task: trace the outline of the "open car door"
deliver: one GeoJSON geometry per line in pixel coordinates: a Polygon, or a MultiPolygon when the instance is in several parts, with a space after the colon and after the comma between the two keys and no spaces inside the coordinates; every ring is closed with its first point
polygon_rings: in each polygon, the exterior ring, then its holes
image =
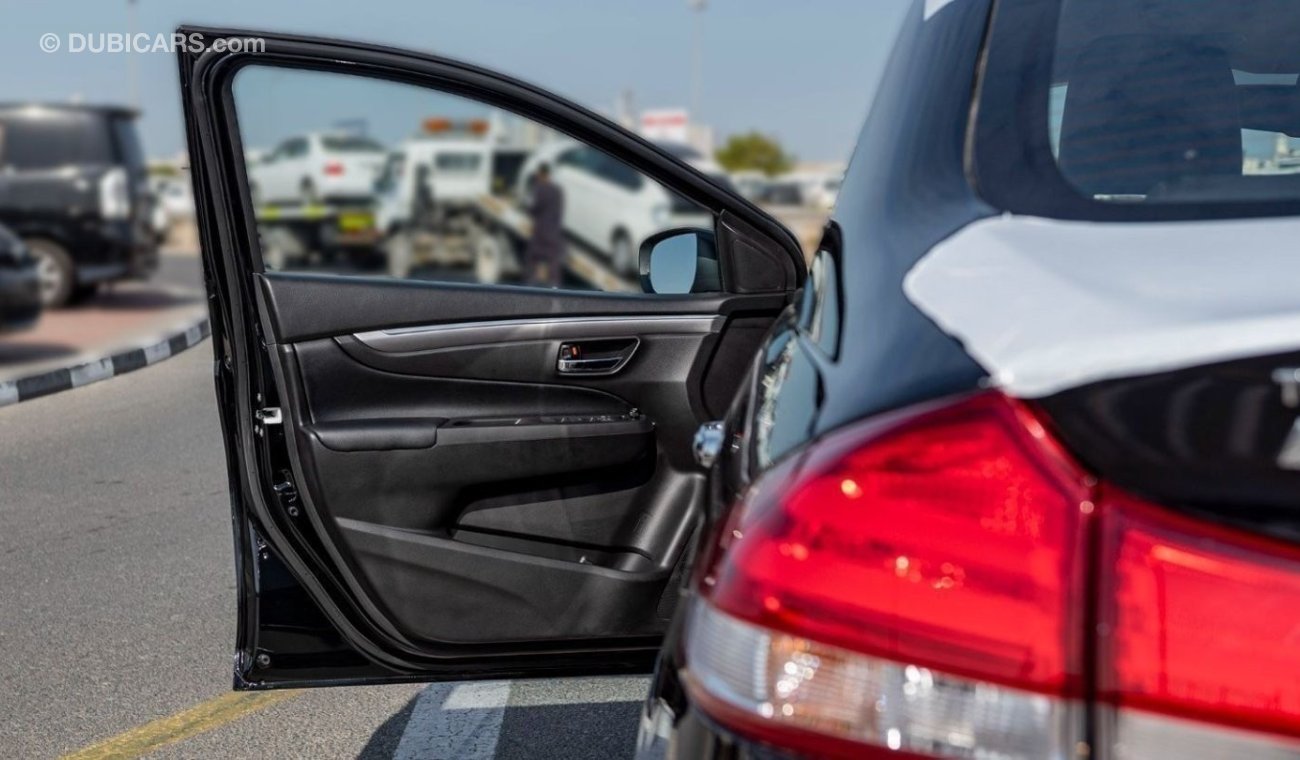
{"type": "Polygon", "coordinates": [[[750,368],[755,348],[806,277],[795,236],[725,186],[600,116],[517,80],[437,57],[362,44],[240,31],[181,28],[192,45],[180,54],[180,76],[212,328],[217,393],[229,467],[239,593],[236,688],[338,683],[648,672],[674,609],[681,577],[700,531],[706,476],[692,461],[691,440],[699,424],[721,417],[750,368]],[[312,147],[301,176],[287,177],[302,201],[262,202],[257,178],[286,182],[282,159],[259,152],[299,138],[312,147]],[[473,169],[492,172],[489,192],[465,196],[450,179],[473,169]],[[454,145],[477,139],[490,143],[491,168],[468,152],[456,159],[454,145]],[[446,140],[446,150],[415,151],[412,145],[446,140]],[[415,155],[438,155],[430,166],[413,165],[415,155]]]}

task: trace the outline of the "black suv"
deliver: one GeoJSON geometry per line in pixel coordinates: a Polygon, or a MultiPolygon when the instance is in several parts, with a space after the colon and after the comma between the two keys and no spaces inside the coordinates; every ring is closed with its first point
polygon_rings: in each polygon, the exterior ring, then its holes
{"type": "Polygon", "coordinates": [[[134,125],[137,114],[132,110],[109,106],[0,104],[0,222],[15,230],[38,260],[43,304],[57,307],[90,296],[102,282],[149,276],[157,266],[157,250],[148,227],[151,202],[146,183],[146,165],[134,125]]]}

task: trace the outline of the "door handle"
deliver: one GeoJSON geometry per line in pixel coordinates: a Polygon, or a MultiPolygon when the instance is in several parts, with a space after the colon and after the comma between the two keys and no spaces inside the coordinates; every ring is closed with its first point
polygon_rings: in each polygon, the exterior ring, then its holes
{"type": "Polygon", "coordinates": [[[624,359],[619,357],[603,357],[601,358],[577,359],[560,359],[557,364],[558,372],[565,373],[583,373],[606,372],[617,368],[624,359]]]}
{"type": "Polygon", "coordinates": [[[561,374],[612,375],[622,369],[630,359],[639,344],[639,339],[630,339],[575,342],[567,342],[561,344],[557,361],[557,372],[561,374]]]}

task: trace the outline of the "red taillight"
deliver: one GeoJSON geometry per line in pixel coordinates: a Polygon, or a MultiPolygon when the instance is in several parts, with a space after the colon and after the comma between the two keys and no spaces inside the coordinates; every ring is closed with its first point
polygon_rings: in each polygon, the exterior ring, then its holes
{"type": "Polygon", "coordinates": [[[1132,708],[1191,719],[1300,736],[1300,553],[1294,547],[1168,513],[1124,495],[1108,496],[1103,555],[1112,560],[1101,565],[1101,698],[1123,710],[1132,708]]]}
{"type": "Polygon", "coordinates": [[[855,426],[817,443],[802,458],[758,482],[733,513],[712,563],[702,570],[686,636],[684,680],[701,708],[737,731],[818,754],[883,748],[932,757],[1058,758],[1088,751],[1087,712],[1101,753],[1121,757],[1163,756],[1161,748],[1177,747],[1185,758],[1300,749],[1278,735],[1300,735],[1300,551],[1110,495],[1066,455],[1027,406],[996,393],[983,393],[949,405],[855,426]],[[1210,724],[1269,731],[1272,735],[1226,731],[1210,724]]]}
{"type": "Polygon", "coordinates": [[[332,161],[326,163],[323,168],[324,174],[327,176],[342,176],[345,172],[345,168],[342,162],[332,161]]]}
{"type": "Polygon", "coordinates": [[[748,729],[776,724],[792,730],[805,751],[844,754],[833,745],[808,745],[808,735],[915,753],[1020,758],[1042,757],[1078,736],[1070,699],[1082,694],[1083,645],[1075,611],[1082,607],[1087,522],[1092,519],[1091,480],[1066,458],[1025,406],[990,392],[948,406],[847,430],[818,443],[784,483],[760,483],[737,510],[724,559],[706,573],[687,639],[687,682],[703,701],[727,702],[737,714],[756,715],[748,729]],[[728,660],[723,651],[738,646],[757,650],[750,659],[728,660]]]}
{"type": "Polygon", "coordinates": [[[721,611],[775,630],[794,633],[853,650],[1036,691],[1073,696],[1080,692],[1080,635],[1070,623],[1081,594],[1082,524],[1092,508],[1088,478],[1061,455],[1026,409],[990,393],[887,427],[874,426],[837,435],[820,445],[787,486],[759,496],[744,508],[736,537],[706,596],[721,611]]]}

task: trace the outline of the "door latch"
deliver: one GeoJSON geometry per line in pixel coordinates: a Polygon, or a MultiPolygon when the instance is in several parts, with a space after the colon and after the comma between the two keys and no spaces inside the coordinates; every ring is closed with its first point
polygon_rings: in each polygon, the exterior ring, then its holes
{"type": "Polygon", "coordinates": [[[256,410],[254,415],[257,421],[264,425],[280,425],[283,421],[282,411],[280,407],[267,407],[256,410]]]}
{"type": "Polygon", "coordinates": [[[272,485],[273,491],[282,508],[291,517],[296,518],[300,513],[299,495],[288,471],[282,471],[280,480],[272,485]]]}

